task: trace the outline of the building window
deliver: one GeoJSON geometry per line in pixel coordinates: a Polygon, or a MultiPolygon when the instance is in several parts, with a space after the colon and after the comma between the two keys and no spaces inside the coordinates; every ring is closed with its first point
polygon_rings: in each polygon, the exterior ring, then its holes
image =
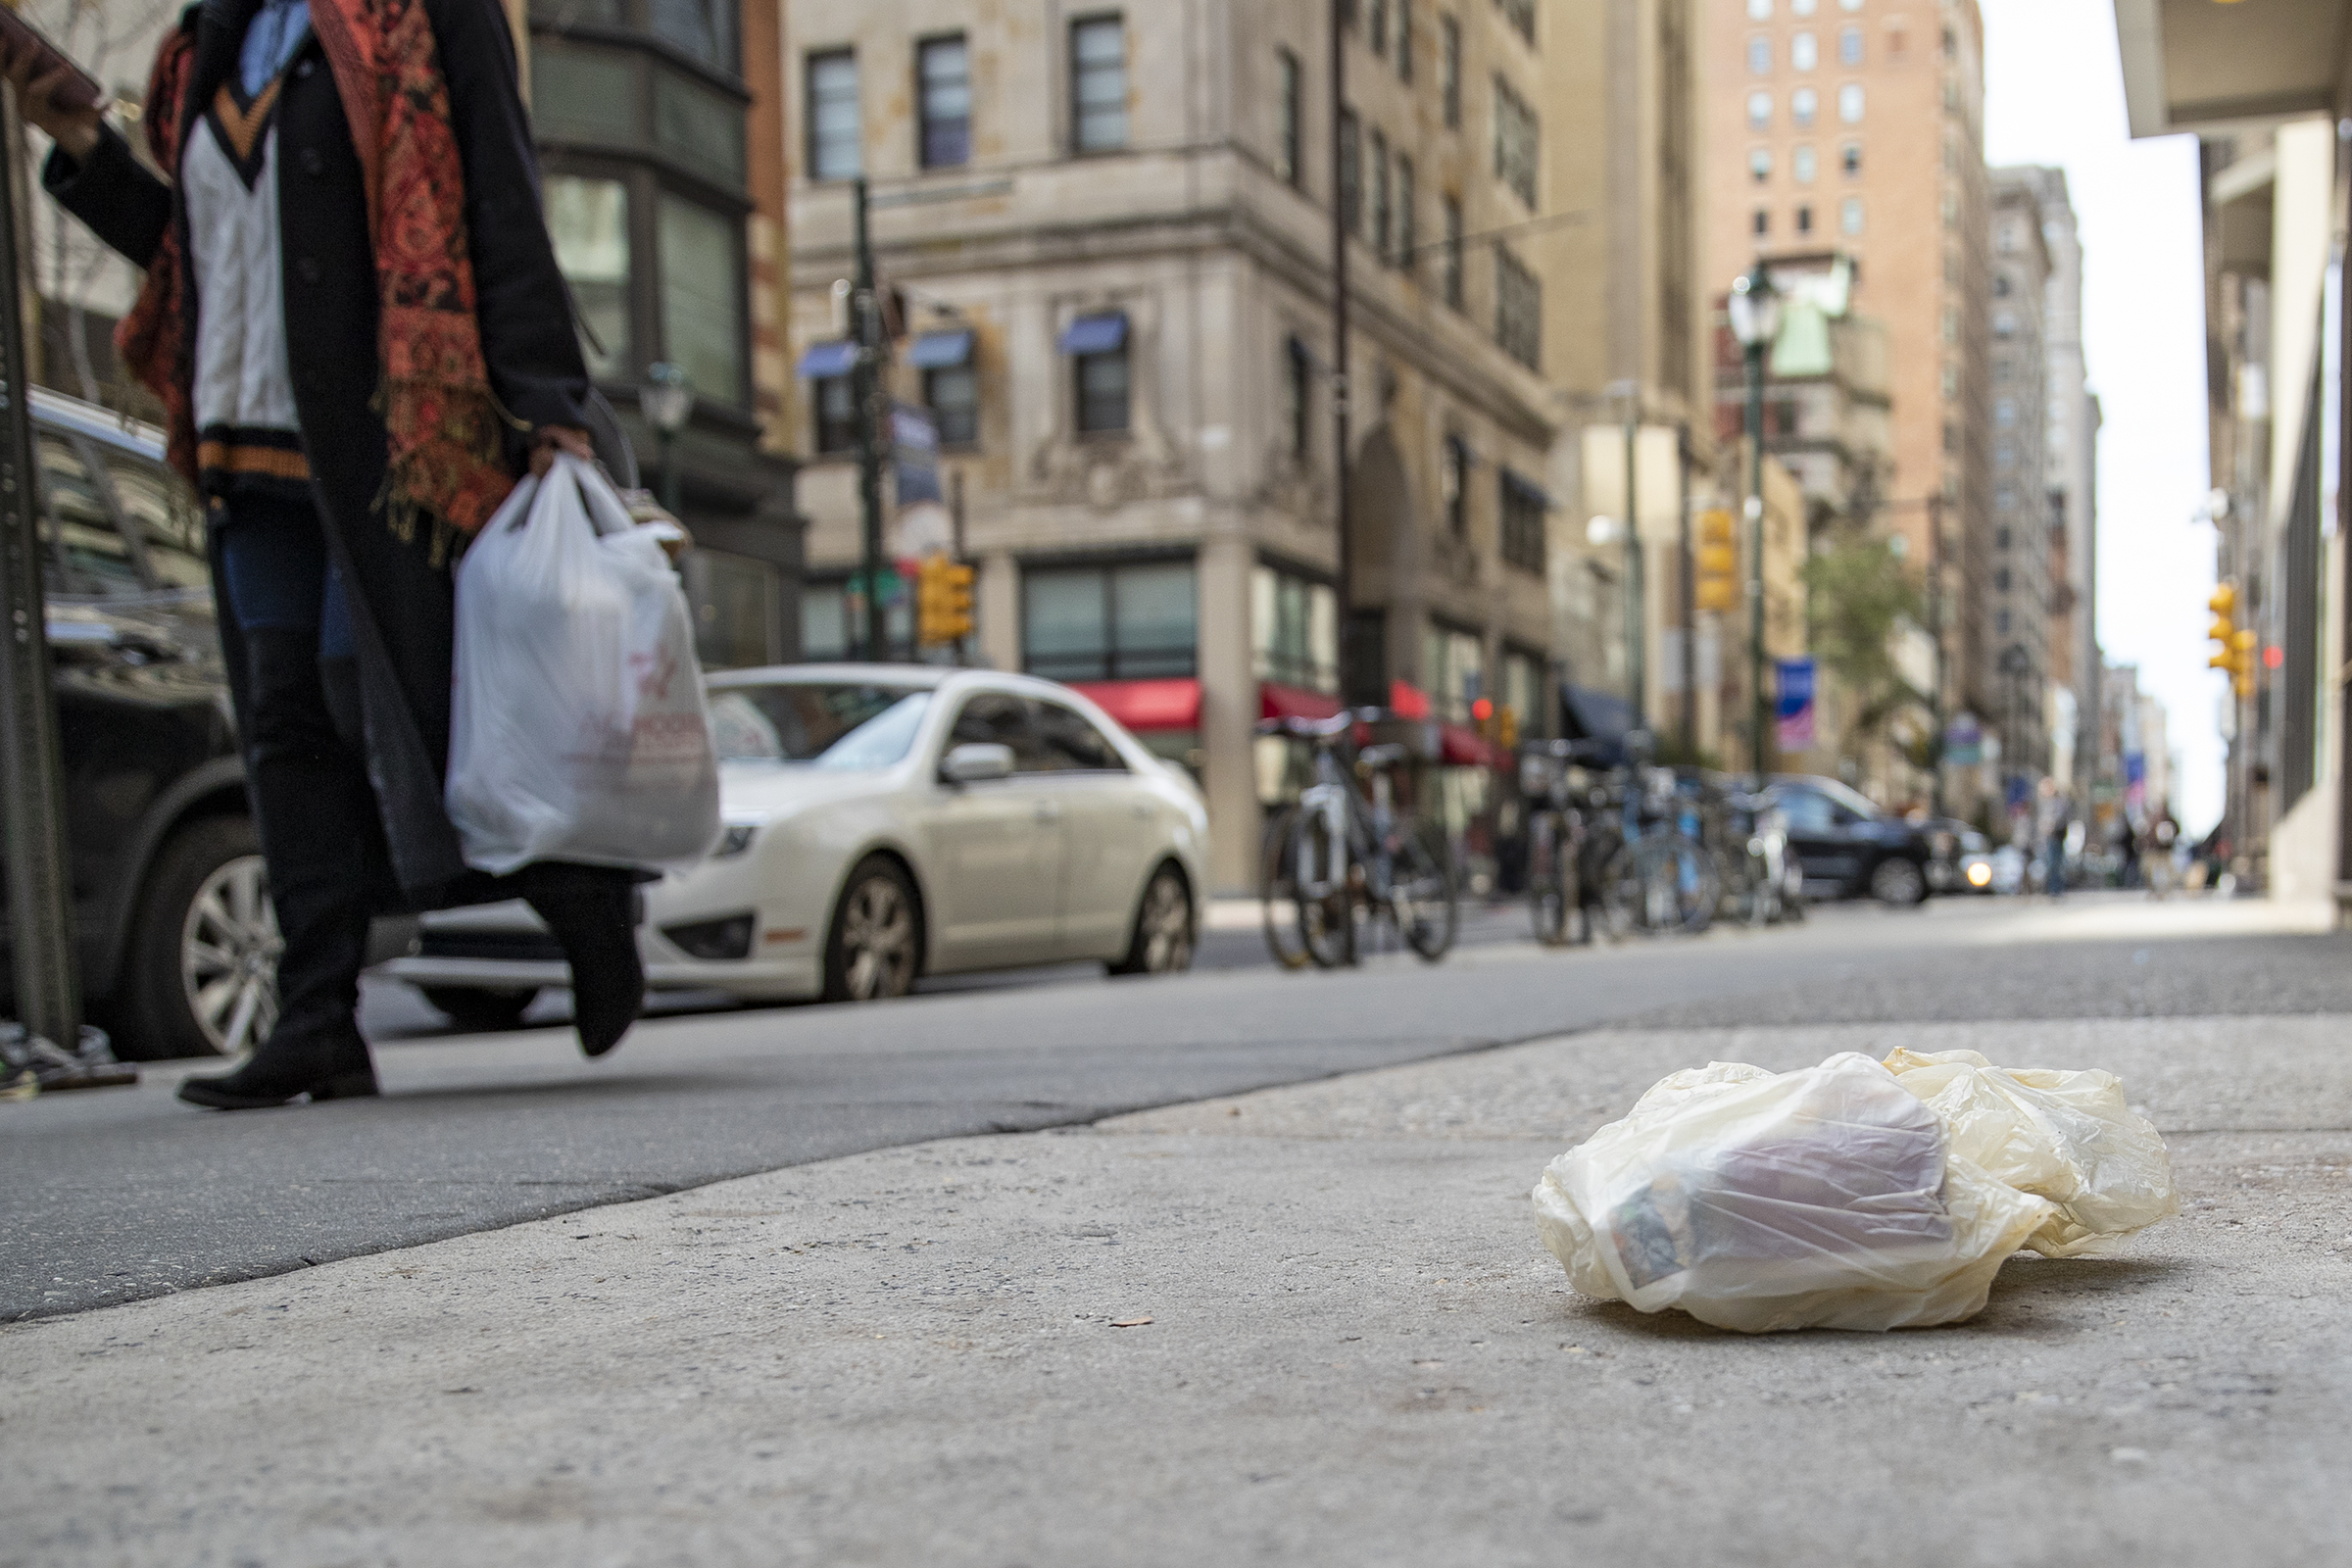
{"type": "Polygon", "coordinates": [[[684,368],[697,395],[714,402],[739,406],[745,401],[744,268],[739,222],[695,202],[664,192],[658,203],[658,239],[662,280],[661,315],[664,357],[684,368]]]}
{"type": "Polygon", "coordinates": [[[2005,608],[1998,611],[1995,617],[1995,628],[1997,634],[2005,636],[2010,633],[2012,626],[2012,618],[2011,612],[2005,608]]]}
{"type": "Polygon", "coordinates": [[[2002,398],[1995,401],[1994,417],[1997,426],[2007,427],[2016,425],[2018,415],[2018,406],[2013,398],[2002,398]]]}
{"type": "Polygon", "coordinates": [[[1795,210],[1795,229],[1798,234],[1809,234],[1813,227],[1813,211],[1809,205],[1799,205],[1795,210]]]}
{"type": "Polygon", "coordinates": [[[1750,130],[1761,132],[1769,129],[1772,122],[1773,100],[1769,92],[1759,90],[1751,93],[1747,99],[1747,122],[1750,130]]]}
{"type": "Polygon", "coordinates": [[[810,178],[825,181],[855,178],[861,171],[861,142],[858,75],[854,52],[839,50],[809,55],[807,64],[808,101],[808,167],[810,178]]]}
{"type": "Polygon", "coordinates": [[[1993,312],[1992,324],[1995,337],[2011,337],[2017,335],[2019,323],[2017,314],[2011,310],[2004,309],[1993,312]]]}
{"type": "Polygon", "coordinates": [[[1444,294],[1446,305],[1457,311],[1466,311],[1463,222],[1463,211],[1458,198],[1448,195],[1443,199],[1445,232],[1444,294]]]}
{"type": "Polygon", "coordinates": [[[926,332],[914,340],[907,357],[909,365],[921,373],[925,405],[931,410],[941,445],[970,447],[979,441],[979,389],[973,362],[974,333],[967,329],[926,332]]]}
{"type": "Polygon", "coordinates": [[[627,186],[620,180],[551,174],[544,181],[547,220],[559,268],[570,285],[579,313],[583,353],[591,377],[604,382],[633,376],[629,204],[627,186]]]}
{"type": "Polygon", "coordinates": [[[1444,122],[1447,128],[1458,128],[1461,122],[1462,93],[1461,35],[1458,22],[1451,15],[1441,18],[1440,50],[1441,89],[1444,122]]]}
{"type": "Polygon", "coordinates": [[[1864,207],[1861,197],[1846,197],[1840,204],[1840,228],[1842,233],[1848,236],[1859,236],[1864,230],[1864,207]]]}
{"type": "Polygon", "coordinates": [[[1536,41],[1537,0],[1495,0],[1497,7],[1514,29],[1532,46],[1536,41]]]}
{"type": "Polygon", "coordinates": [[[1770,215],[1768,209],[1758,208],[1753,213],[1751,222],[1751,233],[1757,237],[1769,236],[1770,231],[1770,215]]]}
{"type": "Polygon", "coordinates": [[[1846,124],[1859,124],[1864,117],[1866,104],[1865,89],[1860,83],[1846,83],[1838,89],[1838,99],[1839,119],[1846,124]]]}
{"type": "Polygon", "coordinates": [[[1416,177],[1413,161],[1400,155],[1396,163],[1396,199],[1398,240],[1396,260],[1399,267],[1410,272],[1416,269],[1418,241],[1416,177]]]}
{"type": "Polygon", "coordinates": [[[1298,337],[1288,339],[1286,358],[1287,422],[1291,457],[1301,465],[1308,460],[1311,448],[1312,415],[1312,362],[1309,350],[1298,337]]]}
{"type": "Polygon", "coordinates": [[[1155,563],[1080,567],[1030,567],[1023,573],[1023,662],[1028,672],[1062,682],[1191,677],[1199,670],[1195,569],[1191,562],[1155,563]]]}
{"type": "Polygon", "coordinates": [[[1072,359],[1078,431],[1082,433],[1123,433],[1130,428],[1130,375],[1128,318],[1121,312],[1080,316],[1065,329],[1060,342],[1061,351],[1072,359]]]}
{"type": "Polygon", "coordinates": [[[1541,283],[1538,276],[1499,243],[1496,247],[1496,342],[1506,353],[1530,369],[1540,369],[1542,326],[1541,283]]]}
{"type": "Polygon", "coordinates": [[[2005,566],[1996,569],[1993,575],[1995,592],[2006,594],[2012,590],[2012,574],[2010,568],[2005,566]]]}
{"type": "Polygon", "coordinates": [[[1348,234],[1359,234],[1361,223],[1361,136],[1359,124],[1353,110],[1343,110],[1340,122],[1340,186],[1339,201],[1342,223],[1348,234]]]}
{"type": "Polygon", "coordinates": [[[1995,548],[2004,551],[2008,550],[2012,547],[2013,535],[2011,527],[2004,525],[1995,529],[1995,548]]]}
{"type": "Polygon", "coordinates": [[[1770,149],[1759,147],[1751,150],[1748,161],[1752,181],[1758,184],[1769,183],[1773,171],[1773,157],[1770,149]]]}
{"type": "Polygon", "coordinates": [[[1483,642],[1477,634],[1454,629],[1433,622],[1424,632],[1423,675],[1439,718],[1458,723],[1470,721],[1472,706],[1483,694],[1483,642]]]}
{"type": "Polygon", "coordinates": [[[1494,77],[1494,172],[1531,208],[1537,204],[1539,125],[1536,114],[1502,76],[1494,77]]]}
{"type": "Polygon", "coordinates": [[[1252,635],[1253,674],[1258,680],[1324,693],[1336,692],[1339,686],[1336,595],[1331,585],[1262,564],[1252,571],[1252,635]]]}
{"type": "Polygon", "coordinates": [[[1840,9],[1848,13],[1857,12],[1863,9],[1864,0],[1840,0],[1840,9]]]}
{"type": "Polygon", "coordinates": [[[1467,541],[1469,534],[1468,499],[1471,459],[1467,443],[1457,435],[1447,435],[1443,445],[1441,457],[1441,495],[1447,531],[1456,539],[1467,541]]]}
{"type": "Polygon", "coordinates": [[[1388,18],[1387,0],[1368,0],[1365,8],[1367,39],[1371,51],[1377,56],[1385,56],[1387,51],[1388,18]]]}
{"type": "Polygon", "coordinates": [[[1507,469],[1502,469],[1499,484],[1500,555],[1505,564],[1538,576],[1546,571],[1546,548],[1545,525],[1546,499],[1541,490],[1507,469]]]}
{"type": "Polygon", "coordinates": [[[1840,29],[1838,53],[1840,65],[1848,67],[1860,67],[1864,61],[1864,38],[1862,29],[1857,26],[1848,26],[1840,29]]]}
{"type": "Polygon", "coordinates": [[[1790,101],[1791,122],[1797,128],[1808,128],[1814,124],[1818,114],[1818,94],[1811,87],[1799,87],[1792,92],[1790,101]]]}
{"type": "Polygon", "coordinates": [[[1372,182],[1372,242],[1375,253],[1385,262],[1392,258],[1393,215],[1390,167],[1387,140],[1380,130],[1374,128],[1369,137],[1372,182]]]}
{"type": "Polygon", "coordinates": [[[1798,72],[1810,72],[1818,68],[1819,54],[1817,35],[1810,31],[1800,31],[1791,37],[1789,55],[1791,70],[1798,72]]]}
{"type": "Polygon", "coordinates": [[[1127,88],[1123,20],[1115,15],[1081,19],[1071,23],[1070,39],[1074,150],[1082,154],[1121,151],[1128,144],[1127,88]]]}
{"type": "Polygon", "coordinates": [[[1412,0],[1396,0],[1396,64],[1399,80],[1409,84],[1414,78],[1414,21],[1412,0]]]}
{"type": "Polygon", "coordinates": [[[1747,0],[1747,16],[1752,21],[1770,21],[1774,13],[1773,0],[1747,0]]]}
{"type": "Polygon", "coordinates": [[[1278,70],[1280,80],[1280,128],[1278,154],[1278,172],[1283,180],[1296,188],[1303,185],[1303,109],[1301,69],[1298,57],[1286,49],[1278,51],[1278,70]]]}
{"type": "Polygon", "coordinates": [[[529,8],[532,21],[563,26],[579,24],[650,34],[705,67],[732,76],[740,72],[740,44],[736,0],[534,0],[529,8]]]}
{"type": "Polygon", "coordinates": [[[1790,12],[1793,17],[1803,18],[1814,16],[1817,8],[1817,0],[1790,0],[1790,12]]]}
{"type": "Polygon", "coordinates": [[[920,126],[918,151],[922,168],[959,167],[969,162],[971,107],[968,49],[962,34],[921,41],[917,50],[920,126]]]}
{"type": "Polygon", "coordinates": [[[821,455],[840,455],[855,450],[858,444],[855,396],[852,376],[845,374],[823,378],[812,383],[815,419],[815,450],[821,455]]]}
{"type": "Polygon", "coordinates": [[[1817,175],[1817,160],[1815,149],[1810,145],[1801,145],[1792,151],[1791,170],[1793,178],[1800,184],[1812,184],[1817,175]]]}
{"type": "Polygon", "coordinates": [[[1772,44],[1768,36],[1759,34],[1751,37],[1747,44],[1747,68],[1751,74],[1762,75],[1769,74],[1773,68],[1772,44]]]}
{"type": "Polygon", "coordinates": [[[1840,157],[1842,172],[1847,178],[1857,177],[1861,174],[1863,163],[1863,151],[1860,143],[1848,142],[1841,149],[1840,157]]]}

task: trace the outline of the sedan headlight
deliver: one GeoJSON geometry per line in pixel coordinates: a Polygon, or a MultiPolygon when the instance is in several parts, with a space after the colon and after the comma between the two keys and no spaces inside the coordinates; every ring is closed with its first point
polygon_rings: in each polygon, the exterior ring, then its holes
{"type": "Polygon", "coordinates": [[[722,858],[741,855],[751,847],[763,824],[756,822],[727,824],[710,855],[710,858],[722,858]]]}
{"type": "Polygon", "coordinates": [[[1966,875],[1971,886],[1982,888],[1989,885],[1993,877],[1992,867],[1988,861],[1979,860],[1968,864],[1966,875]]]}

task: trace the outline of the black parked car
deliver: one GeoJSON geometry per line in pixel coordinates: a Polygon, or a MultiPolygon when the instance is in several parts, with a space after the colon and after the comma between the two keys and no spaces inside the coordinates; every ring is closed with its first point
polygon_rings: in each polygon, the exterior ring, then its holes
{"type": "MultiPolygon", "coordinates": [[[[32,404],[43,508],[41,529],[81,982],[93,1018],[111,1029],[119,1054],[137,1059],[242,1053],[275,1020],[278,937],[236,748],[206,564],[202,513],[186,486],[165,466],[162,433],[88,404],[35,390],[32,404]]],[[[13,980],[0,964],[0,1010],[13,1010],[13,980]]]]}
{"type": "Polygon", "coordinates": [[[1890,906],[1915,906],[1928,899],[1933,847],[1928,829],[1883,811],[1864,795],[1837,780],[1819,776],[1786,775],[1775,778],[1773,791],[1788,820],[1789,845],[1802,867],[1807,898],[1817,901],[1868,894],[1890,906]]]}

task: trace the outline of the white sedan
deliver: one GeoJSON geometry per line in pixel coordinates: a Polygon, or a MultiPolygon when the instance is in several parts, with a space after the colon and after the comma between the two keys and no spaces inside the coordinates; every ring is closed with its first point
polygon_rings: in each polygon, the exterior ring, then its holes
{"type": "MultiPolygon", "coordinates": [[[[1201,798],[1179,767],[1156,758],[1079,693],[1027,676],[911,666],[840,664],[774,667],[710,675],[708,688],[720,763],[724,835],[705,862],[646,886],[639,946],[652,989],[723,991],[745,999],[864,1001],[905,995],[918,976],[1097,959],[1118,973],[1167,973],[1191,966],[1206,874],[1207,821],[1201,798]]],[[[513,902],[426,915],[414,953],[384,966],[464,1028],[513,1027],[542,989],[570,983],[560,951],[526,906],[513,902]]]]}

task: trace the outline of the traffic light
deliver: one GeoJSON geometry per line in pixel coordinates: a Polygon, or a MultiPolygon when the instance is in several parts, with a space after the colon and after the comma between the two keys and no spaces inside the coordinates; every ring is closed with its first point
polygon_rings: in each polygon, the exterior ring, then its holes
{"type": "Polygon", "coordinates": [[[974,569],[938,555],[926,558],[920,564],[917,588],[917,637],[923,647],[957,643],[972,633],[974,569]]]}
{"type": "Polygon", "coordinates": [[[1694,600],[1697,610],[1727,612],[1733,611],[1739,603],[1739,559],[1734,518],[1728,510],[1712,509],[1697,514],[1694,600]]]}
{"type": "Polygon", "coordinates": [[[2230,674],[2234,692],[2241,699],[2253,695],[2255,662],[2260,639],[2256,632],[2236,626],[2237,591],[2234,583],[2223,582],[2208,601],[2214,618],[2207,636],[2216,646],[2208,661],[2209,667],[2224,670],[2230,674]]]}
{"type": "Polygon", "coordinates": [[[1516,707],[1504,704],[1497,710],[1495,717],[1495,736],[1497,744],[1506,751],[1515,751],[1519,742],[1520,716],[1516,707]]]}

